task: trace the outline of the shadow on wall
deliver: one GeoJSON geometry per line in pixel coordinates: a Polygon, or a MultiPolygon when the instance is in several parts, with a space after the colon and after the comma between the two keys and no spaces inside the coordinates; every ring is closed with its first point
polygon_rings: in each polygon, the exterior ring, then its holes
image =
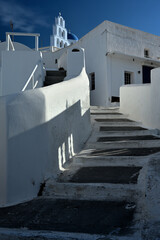
{"type": "MultiPolygon", "coordinates": [[[[90,133],[90,114],[88,109],[82,117],[81,114],[81,104],[79,100],[77,102],[49,121],[24,131],[17,135],[13,135],[9,140],[8,145],[7,178],[7,200],[8,204],[11,204],[30,199],[34,197],[38,194],[40,188],[40,184],[45,181],[48,177],[52,176],[56,177],[64,168],[64,165],[68,159],[71,159],[73,155],[81,150],[90,133]]],[[[31,112],[29,111],[30,107],[28,105],[28,113],[30,113],[33,118],[38,113],[31,112]]],[[[43,119],[44,115],[39,116],[39,118],[43,119]]],[[[40,105],[41,110],[45,107],[40,105]]],[[[19,116],[23,118],[23,114],[19,116]]],[[[66,107],[68,104],[66,101],[66,107]]],[[[39,112],[45,112],[44,110],[39,112]]],[[[27,119],[23,120],[27,122],[27,119]]]]}

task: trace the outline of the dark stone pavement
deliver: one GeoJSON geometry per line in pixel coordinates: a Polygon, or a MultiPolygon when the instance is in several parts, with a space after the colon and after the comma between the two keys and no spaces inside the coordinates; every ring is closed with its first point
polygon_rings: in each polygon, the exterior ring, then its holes
{"type": "Polygon", "coordinates": [[[106,149],[98,150],[94,150],[89,154],[92,156],[147,156],[155,153],[160,152],[160,147],[153,147],[149,148],[129,148],[113,149],[106,149]]]}
{"type": "Polygon", "coordinates": [[[141,169],[141,167],[117,167],[113,166],[115,167],[84,167],[80,168],[70,180],[70,182],[85,183],[105,183],[124,184],[136,184],[139,173],[139,172],[141,169]]]}
{"type": "Polygon", "coordinates": [[[17,205],[12,207],[0,208],[0,227],[13,228],[27,228],[33,230],[47,230],[67,232],[89,233],[94,234],[107,234],[119,228],[118,234],[123,234],[129,231],[129,227],[132,222],[135,209],[133,206],[133,203],[121,202],[88,201],[71,200],[49,199],[42,199],[40,198],[35,200],[25,203],[17,205]]]}
{"type": "Polygon", "coordinates": [[[124,141],[139,140],[160,140],[160,138],[153,135],[143,135],[145,136],[141,135],[143,136],[124,136],[118,137],[120,136],[112,137],[102,137],[98,138],[97,142],[103,142],[118,141],[124,141]]]}
{"type": "Polygon", "coordinates": [[[137,126],[101,126],[100,129],[100,131],[138,131],[147,130],[147,129],[137,126]]]}

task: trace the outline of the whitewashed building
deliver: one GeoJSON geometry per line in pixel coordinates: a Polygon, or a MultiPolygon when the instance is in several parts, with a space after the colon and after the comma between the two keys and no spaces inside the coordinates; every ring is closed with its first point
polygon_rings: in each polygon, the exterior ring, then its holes
{"type": "Polygon", "coordinates": [[[134,29],[127,27],[108,21],[104,21],[104,22],[91,31],[79,40],[74,46],[81,47],[85,49],[86,62],[86,70],[88,75],[90,79],[91,99],[91,105],[96,105],[111,106],[115,102],[119,101],[119,90],[122,85],[127,84],[135,84],[150,83],[150,72],[152,69],[160,66],[160,37],[134,29]]]}
{"type": "Polygon", "coordinates": [[[78,41],[78,40],[77,36],[69,31],[69,33],[67,30],[65,26],[65,21],[63,17],[62,17],[60,13],[59,12],[59,16],[56,18],[55,19],[55,24],[53,26],[53,34],[50,38],[50,45],[51,47],[62,48],[66,47],[78,41]]]}

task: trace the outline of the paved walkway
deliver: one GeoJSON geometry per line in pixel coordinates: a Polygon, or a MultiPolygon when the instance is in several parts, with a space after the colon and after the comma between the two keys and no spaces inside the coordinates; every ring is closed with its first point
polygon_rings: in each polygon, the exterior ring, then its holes
{"type": "Polygon", "coordinates": [[[147,204],[153,194],[151,190],[146,193],[147,186],[151,186],[153,182],[147,182],[148,170],[149,163],[154,160],[154,164],[150,164],[150,166],[155,166],[160,158],[160,138],[156,134],[156,130],[149,130],[143,127],[140,123],[132,121],[120,113],[118,108],[104,109],[106,108],[91,107],[91,119],[93,130],[91,135],[84,149],[74,157],[72,162],[66,166],[66,171],[56,180],[51,179],[47,182],[42,196],[32,201],[11,207],[0,209],[0,222],[1,232],[0,239],[70,239],[115,240],[122,240],[160,239],[157,228],[150,232],[146,219],[148,209],[147,204]],[[141,223],[146,222],[145,229],[141,223]],[[5,229],[10,227],[10,231],[5,229]]]}

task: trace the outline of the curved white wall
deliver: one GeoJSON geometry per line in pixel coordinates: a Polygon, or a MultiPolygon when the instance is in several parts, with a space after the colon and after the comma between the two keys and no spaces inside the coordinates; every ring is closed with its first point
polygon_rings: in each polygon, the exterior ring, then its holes
{"type": "MultiPolygon", "coordinates": [[[[14,47],[16,51],[33,51],[33,50],[25,45],[18,42],[13,42],[14,47]]],[[[0,42],[0,52],[6,50],[7,50],[7,42],[6,41],[4,42],[0,42]]]]}
{"type": "Polygon", "coordinates": [[[78,77],[47,87],[28,91],[21,93],[0,98],[0,143],[0,158],[0,207],[14,204],[31,199],[37,196],[41,184],[51,175],[56,176],[64,167],[65,162],[72,157],[75,153],[79,152],[89,136],[91,129],[90,123],[89,85],[88,78],[83,67],[81,73],[78,77]]]}

